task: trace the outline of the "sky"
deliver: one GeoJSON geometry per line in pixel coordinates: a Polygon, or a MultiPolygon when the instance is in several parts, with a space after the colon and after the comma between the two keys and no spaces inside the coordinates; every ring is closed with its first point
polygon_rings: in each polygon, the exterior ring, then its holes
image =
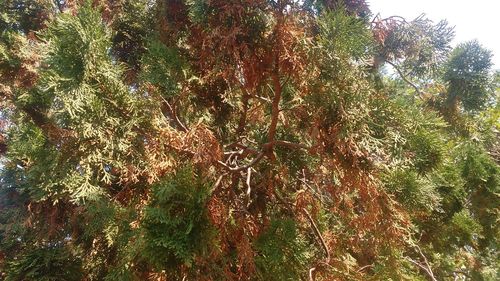
{"type": "Polygon", "coordinates": [[[493,52],[494,69],[500,69],[500,0],[476,0],[472,1],[468,0],[368,0],[372,14],[380,13],[381,17],[386,17],[396,15],[402,16],[408,19],[413,19],[423,13],[427,14],[427,17],[435,22],[446,19],[451,26],[455,26],[455,31],[456,37],[452,45],[462,42],[476,39],[485,47],[493,52]]]}

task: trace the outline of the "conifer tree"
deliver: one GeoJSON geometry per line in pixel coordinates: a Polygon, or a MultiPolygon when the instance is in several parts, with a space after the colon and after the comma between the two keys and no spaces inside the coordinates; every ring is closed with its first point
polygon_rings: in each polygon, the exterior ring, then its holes
{"type": "Polygon", "coordinates": [[[423,16],[410,20],[394,17],[384,19],[371,14],[366,1],[224,0],[5,0],[0,5],[0,280],[435,280],[498,280],[499,197],[499,75],[492,72],[491,52],[474,40],[451,48],[453,29],[444,21],[435,23],[423,16]],[[393,67],[395,75],[386,75],[385,67],[393,67]]]}

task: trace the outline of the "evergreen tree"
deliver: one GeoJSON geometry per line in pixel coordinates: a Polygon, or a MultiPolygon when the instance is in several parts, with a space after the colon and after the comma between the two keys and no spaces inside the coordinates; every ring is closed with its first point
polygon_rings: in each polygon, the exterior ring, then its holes
{"type": "Polygon", "coordinates": [[[411,21],[396,17],[385,19],[371,15],[366,1],[222,0],[63,0],[6,0],[0,3],[0,274],[1,280],[477,280],[499,279],[498,222],[500,174],[499,157],[499,75],[492,73],[491,53],[474,40],[451,49],[453,30],[445,21],[434,23],[423,16],[411,21]],[[386,66],[395,69],[393,77],[383,73],[386,66]]]}

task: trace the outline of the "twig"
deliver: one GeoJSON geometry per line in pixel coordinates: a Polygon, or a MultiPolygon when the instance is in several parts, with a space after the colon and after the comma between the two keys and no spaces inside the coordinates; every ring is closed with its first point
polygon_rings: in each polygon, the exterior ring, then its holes
{"type": "Polygon", "coordinates": [[[359,273],[366,269],[367,268],[373,267],[375,265],[371,264],[370,264],[363,266],[356,271],[359,273]]]}
{"type": "Polygon", "coordinates": [[[213,186],[211,192],[212,193],[219,187],[222,180],[224,176],[225,175],[223,175],[219,176],[219,177],[213,186]]]}
{"type": "Polygon", "coordinates": [[[327,205],[327,203],[330,204],[332,203],[330,198],[326,198],[328,199],[326,203],[324,200],[322,194],[316,190],[310,185],[307,183],[304,171],[303,172],[303,178],[298,178],[298,179],[305,187],[311,191],[312,195],[316,197],[322,204],[327,205]]]}
{"type": "Polygon", "coordinates": [[[423,253],[421,249],[418,245],[415,244],[415,246],[417,249],[419,253],[424,260],[425,263],[432,278],[435,279],[434,276],[432,269],[429,263],[427,258],[426,257],[423,253]]]}
{"type": "Polygon", "coordinates": [[[422,94],[419,88],[405,76],[402,72],[395,64],[388,60],[385,60],[385,62],[386,62],[394,68],[398,73],[401,78],[402,79],[408,84],[414,88],[416,92],[419,96],[420,99],[422,96],[422,94]]]}
{"type": "Polygon", "coordinates": [[[310,147],[306,145],[299,143],[294,143],[286,141],[281,140],[278,140],[274,141],[274,144],[280,146],[284,146],[289,148],[300,149],[306,149],[304,150],[310,149],[310,147]]]}
{"type": "Polygon", "coordinates": [[[249,107],[249,103],[250,95],[243,85],[241,85],[241,90],[243,91],[242,102],[243,107],[243,111],[240,117],[240,119],[238,123],[238,127],[236,131],[237,135],[243,135],[246,126],[247,120],[247,114],[249,107]]]}
{"type": "Polygon", "coordinates": [[[253,166],[259,162],[264,156],[264,152],[260,152],[251,162],[243,166],[235,167],[231,167],[221,161],[218,161],[216,162],[223,166],[230,171],[235,172],[241,171],[249,168],[253,166]]]}
{"type": "Polygon", "coordinates": [[[317,268],[313,267],[309,269],[309,279],[310,281],[314,281],[314,277],[313,273],[316,269],[317,268]]]}
{"type": "Polygon", "coordinates": [[[319,239],[324,250],[326,255],[326,258],[327,262],[330,261],[330,253],[326,244],[320,232],[311,216],[307,210],[308,209],[303,208],[303,210],[307,217],[313,227],[315,233],[319,239]]]}
{"type": "Polygon", "coordinates": [[[241,139],[238,140],[225,146],[225,149],[238,148],[242,149],[244,150],[242,154],[246,152],[248,152],[254,154],[258,154],[259,152],[259,151],[255,149],[241,143],[240,144],[241,139]]]}
{"type": "Polygon", "coordinates": [[[233,143],[225,147],[227,148],[232,147],[240,147],[244,150],[240,152],[230,151],[223,154],[228,155],[231,159],[233,156],[238,154],[244,157],[245,157],[244,153],[247,152],[257,155],[251,162],[243,166],[232,167],[221,161],[216,161],[221,165],[230,171],[235,172],[242,171],[247,169],[251,167],[260,162],[267,152],[271,150],[273,146],[277,145],[297,149],[309,149],[309,147],[303,144],[297,143],[292,143],[287,141],[277,140],[279,141],[274,141],[268,142],[262,145],[262,149],[260,152],[241,144],[237,143],[233,143]]]}
{"type": "Polygon", "coordinates": [[[247,188],[246,195],[247,205],[246,203],[247,207],[250,201],[251,189],[251,177],[252,169],[250,166],[247,170],[247,175],[246,182],[247,188]]]}
{"type": "MultiPolygon", "coordinates": [[[[279,113],[280,111],[279,106],[281,99],[282,89],[282,85],[280,79],[280,51],[279,45],[277,49],[276,48],[274,70],[272,75],[272,79],[274,96],[272,100],[271,115],[271,123],[269,127],[268,136],[268,141],[272,142],[275,140],[277,125],[279,117],[279,113]]],[[[282,17],[278,17],[278,20],[276,32],[277,41],[279,42],[280,34],[280,26],[282,23],[282,17]]],[[[272,146],[270,149],[272,150],[272,146]]]]}
{"type": "Polygon", "coordinates": [[[181,131],[186,132],[188,131],[187,127],[181,122],[176,113],[174,109],[166,99],[160,94],[161,95],[159,95],[163,102],[166,106],[170,114],[169,114],[172,120],[174,121],[181,131]]]}
{"type": "Polygon", "coordinates": [[[417,266],[423,270],[428,274],[432,281],[437,281],[437,280],[434,276],[431,270],[430,269],[415,261],[409,257],[405,257],[406,259],[417,266]]]}

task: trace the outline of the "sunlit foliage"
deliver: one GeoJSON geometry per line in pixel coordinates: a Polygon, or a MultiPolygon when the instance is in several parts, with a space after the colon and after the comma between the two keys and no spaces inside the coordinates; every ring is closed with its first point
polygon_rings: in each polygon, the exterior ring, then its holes
{"type": "Polygon", "coordinates": [[[435,23],[423,16],[410,21],[396,16],[384,19],[370,13],[367,1],[219,0],[65,0],[7,0],[0,3],[0,263],[0,280],[459,280],[498,280],[499,198],[499,74],[492,74],[491,52],[475,41],[463,43],[452,49],[453,29],[444,21],[435,23]]]}

